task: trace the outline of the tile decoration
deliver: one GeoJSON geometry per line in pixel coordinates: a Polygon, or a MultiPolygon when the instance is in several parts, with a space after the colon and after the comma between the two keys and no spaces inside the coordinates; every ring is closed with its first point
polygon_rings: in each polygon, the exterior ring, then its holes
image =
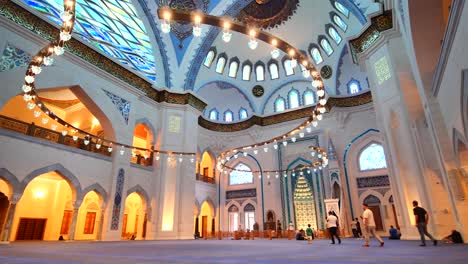
{"type": "Polygon", "coordinates": [[[32,58],[32,56],[24,51],[8,43],[7,44],[2,53],[2,55],[0,59],[0,72],[3,72],[11,70],[16,68],[27,67],[32,58]]]}
{"type": "Polygon", "coordinates": [[[102,89],[105,93],[111,100],[113,104],[117,107],[117,109],[120,113],[124,119],[126,124],[128,125],[128,122],[131,105],[130,102],[106,90],[102,89]]]}
{"type": "Polygon", "coordinates": [[[112,213],[111,226],[111,230],[118,230],[119,228],[119,223],[121,206],[124,183],[124,169],[120,168],[118,173],[116,185],[116,191],[115,195],[113,208],[112,213]]]}

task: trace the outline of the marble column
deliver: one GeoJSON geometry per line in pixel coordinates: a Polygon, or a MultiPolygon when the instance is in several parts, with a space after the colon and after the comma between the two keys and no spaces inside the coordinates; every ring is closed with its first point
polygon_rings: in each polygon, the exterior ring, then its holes
{"type": "Polygon", "coordinates": [[[79,206],[80,208],[81,202],[82,201],[77,202],[76,201],[75,204],[73,212],[71,225],[69,233],[69,240],[74,240],[75,233],[77,220],[78,216],[79,206]]]}
{"type": "Polygon", "coordinates": [[[17,204],[21,197],[21,194],[13,194],[8,209],[7,215],[4,226],[4,229],[2,234],[1,241],[10,241],[11,230],[12,228],[17,204]]]}

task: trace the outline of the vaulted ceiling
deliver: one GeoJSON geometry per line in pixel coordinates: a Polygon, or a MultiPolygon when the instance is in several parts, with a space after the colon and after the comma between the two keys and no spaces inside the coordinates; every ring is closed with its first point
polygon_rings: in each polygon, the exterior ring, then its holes
{"type": "MultiPolygon", "coordinates": [[[[161,7],[192,11],[200,11],[208,14],[232,18],[250,25],[254,25],[292,44],[309,55],[312,61],[311,48],[316,47],[324,61],[315,64],[318,70],[325,69],[332,75],[325,79],[325,86],[329,95],[335,97],[350,96],[349,85],[354,81],[360,85],[358,94],[368,91],[367,76],[353,63],[345,40],[359,34],[367,22],[367,15],[380,12],[380,4],[370,0],[178,0],[77,0],[77,20],[75,25],[74,34],[80,40],[151,82],[157,87],[179,90],[192,90],[208,103],[205,114],[208,119],[210,109],[216,109],[221,116],[227,109],[236,113],[242,108],[248,110],[248,116],[271,114],[275,112],[273,105],[276,98],[287,97],[291,89],[303,91],[311,89],[310,80],[301,75],[301,67],[295,67],[294,74],[286,75],[282,53],[275,61],[270,54],[272,48],[269,44],[261,42],[254,51],[247,46],[250,37],[233,32],[232,40],[227,44],[222,38],[222,30],[214,27],[202,25],[202,36],[193,37],[191,23],[172,22],[170,34],[161,33],[160,22],[156,11],[161,7]],[[242,80],[242,67],[246,62],[251,64],[251,75],[249,80],[242,80]],[[215,50],[213,61],[208,68],[204,63],[209,50],[215,50]],[[263,80],[257,81],[256,65],[263,65],[264,73],[263,80]],[[238,61],[237,74],[228,74],[231,61],[238,61]],[[215,70],[219,57],[224,57],[226,62],[221,72],[215,70]],[[269,70],[269,64],[276,62],[278,70],[278,79],[269,70]],[[324,38],[328,42],[332,52],[328,55],[321,42],[324,38]],[[255,93],[253,88],[260,85],[263,90],[262,95],[255,93]],[[337,15],[346,26],[335,20],[337,15]],[[330,27],[338,34],[330,34],[330,27]],[[222,103],[228,98],[229,104],[222,103]]],[[[14,0],[54,24],[61,24],[62,0],[14,0]]],[[[301,99],[299,107],[303,106],[307,100],[301,99]]],[[[213,121],[226,122],[221,118],[213,121]]],[[[241,118],[234,118],[234,122],[241,118]]]]}

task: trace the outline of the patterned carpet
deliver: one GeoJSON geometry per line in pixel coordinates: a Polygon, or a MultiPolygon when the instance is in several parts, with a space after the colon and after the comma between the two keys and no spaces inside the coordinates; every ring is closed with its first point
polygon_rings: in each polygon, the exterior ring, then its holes
{"type": "Polygon", "coordinates": [[[32,263],[36,264],[43,263],[114,263],[129,263],[133,264],[142,263],[281,263],[325,263],[329,264],[342,263],[420,263],[428,264],[435,263],[453,264],[458,263],[468,263],[468,245],[455,245],[443,244],[437,247],[429,246],[419,248],[419,241],[391,241],[385,240],[385,247],[379,248],[376,241],[371,241],[371,248],[365,248],[361,247],[362,242],[354,239],[344,239],[341,245],[331,245],[329,240],[319,240],[310,245],[306,241],[271,240],[238,241],[224,240],[150,241],[100,242],[18,242],[7,245],[0,245],[0,263],[32,263]]]}

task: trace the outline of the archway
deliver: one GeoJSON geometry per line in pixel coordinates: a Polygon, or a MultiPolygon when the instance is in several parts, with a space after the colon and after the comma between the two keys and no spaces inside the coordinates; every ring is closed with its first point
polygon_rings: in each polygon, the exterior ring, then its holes
{"type": "Polygon", "coordinates": [[[228,227],[229,232],[233,232],[238,230],[239,228],[239,208],[235,205],[231,205],[228,209],[228,227]]]}
{"type": "Polygon", "coordinates": [[[78,214],[76,227],[75,234],[75,240],[94,240],[98,239],[98,235],[100,222],[102,211],[101,212],[102,199],[99,194],[95,191],[90,191],[85,195],[82,203],[79,209],[78,214]]]}
{"type": "Polygon", "coordinates": [[[10,189],[6,181],[5,181],[0,178],[0,237],[1,239],[6,220],[9,207],[9,201],[8,197],[10,192],[10,189]]]}
{"type": "Polygon", "coordinates": [[[208,237],[214,235],[214,207],[211,202],[207,201],[203,202],[201,206],[200,212],[201,226],[201,235],[203,238],[208,237]]]}
{"type": "Polygon", "coordinates": [[[58,240],[60,236],[66,239],[70,236],[71,232],[73,217],[74,201],[77,187],[72,185],[73,181],[68,181],[71,179],[66,179],[64,175],[56,171],[50,171],[35,177],[27,183],[22,196],[17,205],[11,232],[10,240],[58,240]]]}
{"type": "MultiPolygon", "coordinates": [[[[133,146],[143,148],[152,149],[154,142],[154,131],[148,121],[141,120],[135,127],[134,131],[133,140],[133,146]]],[[[145,166],[151,166],[152,164],[153,156],[152,152],[148,153],[143,152],[139,150],[132,150],[131,162],[137,164],[145,166]]]]}
{"type": "Polygon", "coordinates": [[[380,209],[381,202],[379,198],[371,194],[364,199],[363,203],[366,203],[371,211],[373,212],[374,219],[376,226],[376,230],[379,231],[383,231],[383,224],[381,212],[381,207],[380,209]]]}
{"type": "Polygon", "coordinates": [[[254,230],[254,224],[256,223],[255,216],[255,207],[250,203],[249,203],[245,206],[244,207],[244,226],[246,230],[250,230],[250,231],[254,230]]]}
{"type": "Polygon", "coordinates": [[[146,236],[146,223],[147,219],[145,206],[146,202],[143,196],[136,192],[131,192],[127,197],[125,201],[125,208],[123,221],[122,228],[122,232],[121,239],[129,239],[133,240],[138,239],[144,239],[146,236]]]}
{"type": "Polygon", "coordinates": [[[215,157],[209,151],[205,151],[202,155],[198,170],[199,170],[199,174],[198,179],[203,181],[205,182],[214,183],[214,177],[215,157]]]}

